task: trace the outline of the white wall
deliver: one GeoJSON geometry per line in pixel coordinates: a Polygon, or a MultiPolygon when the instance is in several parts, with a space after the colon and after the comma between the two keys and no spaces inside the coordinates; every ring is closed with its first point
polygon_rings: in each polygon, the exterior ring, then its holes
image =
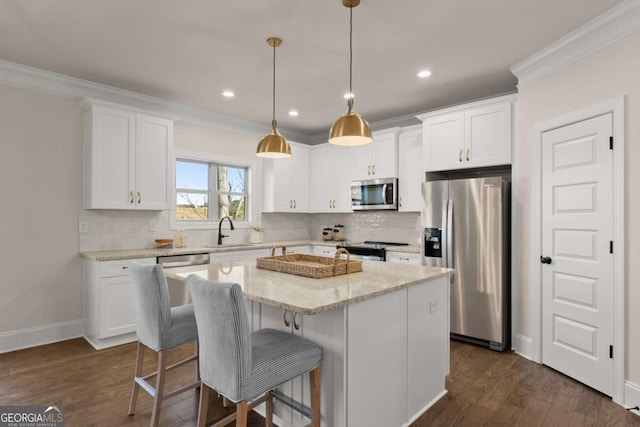
{"type": "Polygon", "coordinates": [[[82,315],[82,266],[78,250],[78,210],[82,203],[82,126],[80,110],[75,100],[0,85],[0,192],[2,199],[0,211],[0,268],[2,275],[0,282],[0,333],[20,329],[80,319],[82,315]]]}
{"type": "Polygon", "coordinates": [[[516,203],[520,226],[514,236],[515,251],[520,255],[516,261],[520,268],[513,286],[518,286],[520,299],[517,303],[514,312],[518,313],[516,333],[531,337],[533,316],[529,300],[531,288],[529,267],[531,259],[540,255],[530,253],[530,240],[537,237],[531,234],[531,213],[536,207],[532,206],[533,128],[535,123],[619,96],[626,95],[625,168],[626,201],[625,205],[626,299],[626,379],[638,384],[640,380],[640,285],[640,263],[636,262],[640,254],[640,192],[637,188],[640,177],[640,169],[635,163],[640,157],[640,45],[640,32],[636,32],[623,39],[526,86],[520,88],[518,97],[516,151],[515,161],[517,165],[513,179],[513,195],[516,203]]]}

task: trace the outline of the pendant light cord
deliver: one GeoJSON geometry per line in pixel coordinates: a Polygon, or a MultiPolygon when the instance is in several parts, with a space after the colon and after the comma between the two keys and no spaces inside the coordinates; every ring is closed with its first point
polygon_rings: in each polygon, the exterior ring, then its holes
{"type": "Polygon", "coordinates": [[[273,114],[272,118],[272,122],[275,122],[275,117],[276,95],[276,68],[275,70],[276,64],[276,46],[274,42],[273,51],[273,95],[272,97],[273,101],[272,110],[273,114]]]}
{"type": "Polygon", "coordinates": [[[353,103],[353,97],[354,97],[352,89],[352,74],[353,52],[352,46],[353,24],[353,6],[349,7],[350,13],[350,31],[349,35],[350,41],[350,53],[349,57],[350,61],[350,65],[349,86],[349,93],[350,95],[348,104],[351,106],[353,103]]]}

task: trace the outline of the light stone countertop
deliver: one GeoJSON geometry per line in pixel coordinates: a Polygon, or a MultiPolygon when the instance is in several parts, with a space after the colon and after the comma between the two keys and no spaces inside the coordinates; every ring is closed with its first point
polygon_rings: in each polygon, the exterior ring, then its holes
{"type": "Polygon", "coordinates": [[[413,265],[387,263],[371,261],[363,261],[363,271],[321,279],[315,279],[257,268],[255,259],[206,265],[172,268],[164,270],[167,277],[183,281],[192,273],[213,282],[231,282],[241,284],[246,299],[284,309],[311,315],[341,307],[428,281],[447,276],[454,271],[450,269],[413,265]]]}
{"type": "MultiPolygon", "coordinates": [[[[300,240],[294,241],[265,242],[260,244],[235,244],[231,243],[220,246],[215,245],[209,246],[197,246],[182,248],[160,249],[150,248],[85,252],[81,252],[80,255],[86,258],[98,261],[108,261],[141,258],[148,258],[161,256],[182,255],[206,253],[226,252],[257,249],[267,249],[272,247],[277,244],[281,244],[287,247],[306,245],[326,246],[335,247],[339,242],[333,241],[311,240],[300,240]]],[[[416,245],[411,245],[407,246],[399,246],[387,247],[387,251],[399,252],[420,253],[420,248],[416,245]]]]}

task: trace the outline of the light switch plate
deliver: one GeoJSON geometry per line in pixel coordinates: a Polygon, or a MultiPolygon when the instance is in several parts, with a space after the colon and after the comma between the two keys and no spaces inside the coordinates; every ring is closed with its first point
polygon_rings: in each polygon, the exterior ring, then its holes
{"type": "Polygon", "coordinates": [[[89,232],[89,225],[87,221],[82,220],[78,222],[79,226],[79,233],[85,234],[89,232]]]}
{"type": "Polygon", "coordinates": [[[430,314],[439,310],[439,305],[437,300],[431,300],[430,302],[429,300],[429,304],[430,314]]]}

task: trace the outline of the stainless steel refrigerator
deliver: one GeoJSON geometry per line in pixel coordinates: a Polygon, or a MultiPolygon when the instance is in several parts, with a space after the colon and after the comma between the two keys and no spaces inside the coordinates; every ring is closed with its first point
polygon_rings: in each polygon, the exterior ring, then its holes
{"type": "Polygon", "coordinates": [[[494,350],[503,351],[510,343],[510,182],[502,176],[493,177],[432,181],[423,183],[422,190],[423,201],[422,222],[424,229],[423,254],[425,265],[453,268],[455,272],[451,278],[451,310],[450,329],[452,338],[461,339],[487,345],[494,350]]]}

